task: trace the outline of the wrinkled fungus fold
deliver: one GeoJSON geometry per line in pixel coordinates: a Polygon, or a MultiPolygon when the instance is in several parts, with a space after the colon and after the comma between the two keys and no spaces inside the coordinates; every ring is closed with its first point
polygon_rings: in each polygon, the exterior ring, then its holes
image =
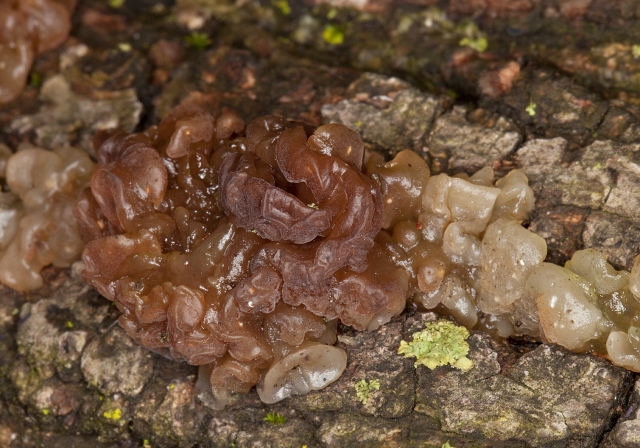
{"type": "Polygon", "coordinates": [[[640,371],[640,267],[630,273],[615,270],[600,253],[590,250],[578,251],[564,267],[544,262],[547,250],[545,241],[522,225],[534,208],[534,195],[523,172],[516,170],[497,180],[489,167],[469,176],[430,175],[425,160],[407,149],[388,162],[375,153],[364,161],[364,146],[358,134],[342,125],[333,124],[315,127],[273,116],[260,117],[247,124],[231,111],[213,114],[193,106],[179,106],[157,126],[135,135],[107,131],[95,136],[98,165],[74,210],[84,242],[84,278],[119,307],[121,327],[137,342],[165,356],[199,366],[198,395],[209,405],[220,409],[254,386],[266,404],[321,388],[336,380],[347,366],[346,353],[334,346],[338,321],[359,330],[374,330],[402,311],[408,298],[421,307],[452,316],[465,326],[501,337],[524,333],[578,351],[598,350],[623,367],[640,371]]]}
{"type": "Polygon", "coordinates": [[[0,103],[9,102],[17,96],[25,86],[31,65],[36,57],[61,45],[70,33],[71,27],[71,16],[76,4],[76,0],[3,0],[0,4],[0,81],[0,103]]]}
{"type": "Polygon", "coordinates": [[[236,395],[259,383],[259,395],[268,403],[323,387],[338,378],[347,364],[344,351],[333,346],[337,320],[361,330],[377,328],[402,311],[406,302],[407,275],[374,240],[382,225],[382,188],[379,180],[362,173],[364,146],[358,134],[339,124],[316,128],[272,116],[259,118],[247,125],[230,111],[215,116],[198,109],[181,106],[157,126],[141,134],[105,133],[96,136],[98,167],[75,209],[84,241],[85,278],[121,310],[120,325],[139,343],[166,356],[201,366],[199,384],[204,400],[215,407],[223,407],[236,395]]]}

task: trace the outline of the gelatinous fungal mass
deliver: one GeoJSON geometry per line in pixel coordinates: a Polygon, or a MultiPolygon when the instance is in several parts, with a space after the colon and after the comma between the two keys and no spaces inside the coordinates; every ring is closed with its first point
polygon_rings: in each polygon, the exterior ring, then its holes
{"type": "Polygon", "coordinates": [[[0,5],[0,103],[8,102],[17,96],[25,86],[31,65],[36,57],[59,46],[68,37],[71,27],[71,16],[76,4],[76,0],[3,0],[0,5]]]}
{"type": "Polygon", "coordinates": [[[121,309],[120,323],[137,342],[166,356],[200,366],[200,385],[211,383],[210,405],[223,407],[235,392],[246,392],[256,383],[262,401],[274,402],[293,394],[319,389],[336,379],[346,367],[346,354],[333,345],[337,319],[360,330],[376,328],[401,312],[405,305],[408,276],[374,240],[381,228],[383,211],[381,182],[362,173],[364,147],[358,134],[341,125],[327,125],[315,129],[274,116],[261,117],[247,125],[231,112],[213,116],[195,108],[179,107],[157,127],[140,134],[110,133],[96,137],[98,167],[75,209],[86,244],[83,256],[86,267],[83,277],[121,309]]]}
{"type": "Polygon", "coordinates": [[[636,258],[632,272],[618,271],[609,264],[603,254],[591,249],[577,251],[564,267],[545,262],[547,247],[543,239],[521,225],[533,209],[534,199],[526,177],[521,171],[515,170],[497,181],[490,168],[484,168],[470,177],[465,175],[451,177],[443,174],[419,181],[419,173],[425,171],[424,163],[414,153],[404,152],[385,165],[377,156],[369,160],[370,169],[379,173],[388,186],[401,185],[392,196],[385,196],[385,228],[376,239],[410,275],[410,295],[422,306],[454,317],[465,326],[503,337],[515,334],[526,334],[581,352],[593,350],[608,356],[613,363],[640,372],[640,257],[636,258]],[[404,164],[405,169],[399,174],[397,167],[404,164]]]}
{"type": "Polygon", "coordinates": [[[79,257],[83,246],[73,214],[75,203],[79,194],[88,184],[94,165],[87,154],[79,149],[64,147],[49,151],[41,148],[23,147],[13,154],[6,146],[0,145],[0,178],[4,179],[8,191],[0,191],[0,282],[20,291],[24,291],[39,288],[44,283],[40,274],[41,269],[50,264],[60,267],[67,267],[79,257]]]}
{"type": "Polygon", "coordinates": [[[360,330],[375,329],[403,310],[407,297],[422,307],[452,316],[465,326],[503,337],[524,333],[579,351],[598,350],[620,365],[640,372],[640,266],[629,273],[615,270],[600,253],[590,250],[578,251],[565,267],[545,263],[546,241],[522,226],[535,204],[526,176],[518,169],[497,180],[489,167],[470,176],[431,175],[424,160],[411,150],[402,151],[390,162],[373,153],[363,164],[364,146],[356,133],[341,125],[310,126],[273,116],[260,117],[247,125],[230,111],[215,116],[192,106],[180,106],[158,125],[141,134],[105,133],[96,136],[98,167],[74,209],[84,240],[85,279],[121,309],[120,323],[137,342],[168,357],[200,366],[198,387],[204,400],[219,409],[256,384],[260,398],[268,403],[321,388],[338,378],[346,366],[346,352],[334,346],[337,321],[360,330]]]}

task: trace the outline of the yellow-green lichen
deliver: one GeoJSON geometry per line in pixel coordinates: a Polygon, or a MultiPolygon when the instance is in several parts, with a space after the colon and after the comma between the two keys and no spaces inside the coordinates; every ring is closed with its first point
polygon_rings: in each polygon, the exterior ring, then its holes
{"type": "Polygon", "coordinates": [[[464,23],[456,27],[457,32],[463,35],[459,41],[459,46],[465,46],[481,53],[487,50],[489,43],[485,33],[480,30],[475,23],[472,22],[464,23]]]}
{"type": "Polygon", "coordinates": [[[344,31],[339,26],[335,25],[328,25],[324,28],[322,36],[325,42],[329,44],[334,46],[341,45],[344,41],[344,31]]]}
{"type": "Polygon", "coordinates": [[[373,390],[380,390],[380,385],[379,381],[374,379],[367,382],[366,380],[362,379],[355,385],[356,395],[358,399],[362,404],[366,404],[371,397],[373,390]]]}
{"type": "Polygon", "coordinates": [[[335,8],[331,8],[327,13],[326,16],[329,20],[333,19],[337,16],[338,12],[339,11],[335,8]]]}
{"type": "Polygon", "coordinates": [[[535,116],[536,114],[536,107],[537,107],[536,103],[532,102],[530,102],[525,109],[526,112],[531,116],[535,116]]]}
{"type": "Polygon", "coordinates": [[[107,411],[103,412],[103,417],[113,420],[120,420],[122,417],[122,411],[119,409],[115,409],[111,411],[107,411]]]}
{"type": "Polygon", "coordinates": [[[468,37],[464,37],[459,41],[459,45],[468,47],[478,52],[482,53],[487,49],[488,45],[488,41],[486,37],[478,37],[474,38],[468,37]]]}
{"type": "Polygon", "coordinates": [[[412,342],[401,341],[398,353],[408,358],[413,357],[417,358],[413,366],[423,365],[433,370],[439,366],[451,365],[462,370],[469,370],[473,365],[472,361],[466,357],[469,351],[469,346],[466,341],[470,332],[462,326],[458,326],[447,320],[439,320],[435,322],[427,323],[422,331],[414,333],[412,342]]]}
{"type": "Polygon", "coordinates": [[[291,8],[287,0],[275,0],[271,3],[284,15],[289,15],[291,12],[291,8]]]}

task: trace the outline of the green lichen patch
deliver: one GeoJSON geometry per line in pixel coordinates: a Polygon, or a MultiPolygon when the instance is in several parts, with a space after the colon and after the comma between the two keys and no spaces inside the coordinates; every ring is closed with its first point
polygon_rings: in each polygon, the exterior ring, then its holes
{"type": "Polygon", "coordinates": [[[465,37],[460,40],[459,45],[468,47],[478,52],[483,52],[487,49],[488,45],[488,41],[486,37],[477,37],[473,38],[469,37],[465,37]]]}
{"type": "Polygon", "coordinates": [[[322,34],[323,40],[327,43],[331,45],[337,46],[343,44],[344,40],[344,29],[339,26],[330,24],[325,27],[322,34]]]}
{"type": "Polygon", "coordinates": [[[114,420],[120,420],[122,417],[122,411],[117,408],[112,410],[103,412],[103,417],[107,419],[114,420]]]}
{"type": "Polygon", "coordinates": [[[450,365],[464,371],[468,370],[473,366],[473,362],[465,356],[469,353],[469,346],[466,340],[470,335],[466,328],[458,326],[447,320],[438,320],[440,321],[427,323],[422,331],[414,333],[412,342],[401,341],[398,353],[408,358],[413,357],[417,359],[413,366],[423,365],[433,370],[439,366],[450,365]]]}
{"type": "Polygon", "coordinates": [[[367,403],[371,397],[374,390],[380,390],[380,385],[379,381],[374,379],[367,382],[366,380],[362,379],[355,385],[356,395],[358,399],[363,404],[367,404],[367,403]]]}
{"type": "Polygon", "coordinates": [[[287,0],[275,0],[271,3],[284,15],[289,15],[291,12],[291,8],[287,0]]]}

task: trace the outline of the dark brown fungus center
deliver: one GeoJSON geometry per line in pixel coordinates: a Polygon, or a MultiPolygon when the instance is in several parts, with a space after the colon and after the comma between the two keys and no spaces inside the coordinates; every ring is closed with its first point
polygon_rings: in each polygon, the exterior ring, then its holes
{"type": "Polygon", "coordinates": [[[245,392],[260,381],[264,400],[273,401],[321,387],[336,379],[347,365],[343,350],[327,346],[334,342],[336,319],[360,329],[376,328],[404,309],[409,277],[374,240],[382,225],[382,183],[362,173],[364,147],[358,135],[342,125],[328,125],[315,129],[274,116],[258,118],[247,126],[229,111],[215,117],[199,109],[180,106],[156,128],[134,135],[116,133],[96,137],[99,165],[75,210],[86,245],[84,252],[85,278],[121,309],[120,323],[137,342],[167,356],[202,366],[200,387],[205,384],[210,405],[224,406],[235,392],[245,392]]]}

